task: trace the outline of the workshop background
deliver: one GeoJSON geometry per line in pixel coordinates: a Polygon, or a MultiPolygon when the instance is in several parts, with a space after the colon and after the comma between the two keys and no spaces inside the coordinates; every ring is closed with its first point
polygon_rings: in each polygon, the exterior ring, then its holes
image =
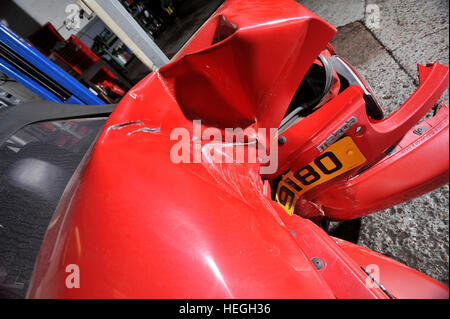
{"type": "MultiPolygon", "coordinates": [[[[449,66],[449,2],[445,0],[385,0],[297,0],[302,4],[339,29],[332,43],[338,53],[351,63],[366,79],[372,87],[386,113],[390,113],[401,105],[414,91],[418,85],[417,63],[425,64],[436,61],[449,66]]],[[[1,0],[0,5],[0,21],[21,37],[30,41],[44,55],[97,94],[105,103],[118,102],[126,91],[151,71],[111,32],[97,16],[81,18],[79,28],[74,29],[67,25],[67,7],[76,0],[1,0]],[[54,43],[41,42],[38,30],[53,38],[54,43]],[[83,54],[83,64],[78,60],[83,54]]],[[[332,235],[355,241],[359,244],[406,264],[448,285],[449,280],[449,184],[408,202],[354,221],[331,224],[329,230],[332,235]]],[[[7,215],[0,211],[0,279],[6,278],[4,282],[0,281],[0,297],[20,298],[25,296],[35,259],[54,207],[46,207],[32,216],[25,214],[7,215]]],[[[156,1],[144,0],[119,0],[127,9],[168,57],[172,57],[224,0],[186,0],[162,1],[174,5],[147,11],[142,8],[156,1]]],[[[0,111],[2,106],[40,100],[39,96],[17,84],[5,75],[0,73],[0,111]]],[[[448,101],[448,89],[437,106],[448,101]]]]}

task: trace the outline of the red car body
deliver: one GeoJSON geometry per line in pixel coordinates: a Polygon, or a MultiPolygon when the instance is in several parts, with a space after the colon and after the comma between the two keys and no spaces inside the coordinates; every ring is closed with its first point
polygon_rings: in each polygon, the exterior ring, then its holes
{"type": "MultiPolygon", "coordinates": [[[[448,83],[448,68],[437,63],[420,68],[421,86],[399,110],[386,119],[375,120],[367,116],[362,87],[352,85],[281,135],[288,141],[279,148],[279,168],[275,174],[260,176],[258,163],[174,163],[169,156],[174,143],[169,136],[173,129],[182,127],[194,134],[192,120],[202,119],[202,130],[212,127],[222,130],[228,127],[278,128],[299,84],[317,57],[326,47],[337,30],[305,8],[290,0],[225,1],[169,64],[152,73],[126,94],[109,119],[97,141],[72,178],[49,225],[35,268],[28,294],[29,298],[398,298],[448,298],[448,287],[400,263],[369,250],[330,236],[313,222],[296,214],[289,215],[271,198],[271,182],[286,171],[304,166],[320,154],[317,146],[353,115],[362,128],[357,132],[352,128],[344,135],[352,138],[367,160],[365,171],[360,166],[313,189],[297,201],[298,211],[306,217],[326,216],[336,219],[351,219],[405,200],[445,183],[448,172],[448,108],[444,107],[432,118],[423,123],[427,131],[418,138],[408,133],[433,105],[448,83]],[[80,288],[69,288],[66,284],[68,264],[79,266],[80,288]],[[431,156],[436,164],[410,177],[411,166],[428,161],[431,156]],[[394,144],[396,152],[386,157],[382,153],[394,144]],[[378,275],[367,273],[375,267],[378,275]]],[[[246,152],[248,146],[235,144],[233,148],[235,153],[246,152]]],[[[260,142],[270,149],[278,141],[269,139],[260,142]]],[[[207,142],[192,140],[192,146],[207,142]]]]}

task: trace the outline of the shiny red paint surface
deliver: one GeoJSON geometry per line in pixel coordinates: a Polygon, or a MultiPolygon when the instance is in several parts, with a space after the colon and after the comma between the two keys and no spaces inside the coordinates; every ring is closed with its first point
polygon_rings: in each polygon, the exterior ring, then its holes
{"type": "Polygon", "coordinates": [[[435,299],[437,298],[448,299],[449,295],[448,287],[440,283],[430,281],[430,278],[413,269],[382,255],[368,249],[340,239],[335,239],[339,247],[357,263],[368,268],[372,265],[379,267],[378,280],[393,296],[401,296],[406,299],[422,299],[426,298],[435,299]]]}
{"type": "MultiPolygon", "coordinates": [[[[324,21],[293,1],[250,1],[236,0],[226,2],[207,22],[171,63],[145,78],[124,97],[108,121],[97,142],[69,183],[48,229],[37,262],[27,297],[36,298],[389,298],[379,287],[371,288],[366,285],[367,276],[361,268],[368,262],[379,263],[382,269],[391,269],[399,281],[388,280],[395,298],[409,297],[401,288],[403,272],[418,285],[413,288],[419,295],[426,290],[424,297],[443,297],[441,284],[404,266],[399,267],[388,259],[372,254],[353,257],[314,223],[295,215],[290,217],[270,198],[270,185],[260,177],[258,164],[174,163],[169,156],[175,142],[170,139],[172,129],[182,127],[189,131],[191,137],[196,136],[192,121],[202,119],[202,128],[251,127],[269,128],[278,126],[291,99],[303,76],[334,34],[335,29],[324,21]],[[68,288],[66,266],[76,264],[80,271],[80,288],[68,288]],[[314,257],[323,261],[323,268],[317,269],[313,263],[314,257]]],[[[352,86],[320,109],[337,106],[329,116],[345,118],[354,111],[362,120],[365,115],[361,88],[352,86]]],[[[392,137],[402,137],[403,125],[394,133],[365,118],[365,124],[378,130],[366,139],[373,142],[381,136],[377,151],[383,151],[392,137]]],[[[370,153],[374,145],[365,145],[354,137],[362,151],[370,153]]],[[[232,145],[233,152],[247,152],[248,146],[232,145]]],[[[322,124],[316,120],[307,125],[322,130],[322,124]]],[[[319,135],[302,138],[317,140],[319,135]]],[[[415,121],[413,115],[406,124],[415,121]]]]}

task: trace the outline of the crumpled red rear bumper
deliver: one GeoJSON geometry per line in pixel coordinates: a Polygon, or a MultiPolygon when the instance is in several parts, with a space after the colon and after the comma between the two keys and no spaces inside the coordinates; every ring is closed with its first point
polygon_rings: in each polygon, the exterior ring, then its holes
{"type": "Polygon", "coordinates": [[[420,85],[410,98],[395,112],[385,119],[375,122],[372,126],[379,136],[390,137],[392,141],[396,141],[396,136],[410,128],[402,138],[388,149],[388,155],[376,162],[366,166],[355,176],[329,186],[314,194],[312,200],[315,204],[313,209],[303,201],[304,208],[301,214],[305,217],[324,215],[329,218],[339,220],[354,219],[392,206],[426,193],[448,182],[449,178],[449,109],[447,105],[443,105],[435,115],[412,128],[411,127],[421,119],[436,102],[448,85],[448,67],[435,63],[424,66],[419,65],[420,85]]]}

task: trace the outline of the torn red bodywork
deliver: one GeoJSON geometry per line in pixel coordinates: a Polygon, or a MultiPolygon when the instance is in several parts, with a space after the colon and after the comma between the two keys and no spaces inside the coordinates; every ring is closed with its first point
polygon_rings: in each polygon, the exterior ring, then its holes
{"type": "Polygon", "coordinates": [[[304,166],[321,153],[316,148],[320,143],[350,117],[355,116],[362,131],[356,132],[353,128],[346,132],[345,136],[351,136],[367,159],[367,164],[363,167],[358,167],[348,173],[319,186],[307,193],[297,204],[296,210],[303,216],[309,218],[323,216],[339,220],[356,218],[391,206],[423,194],[448,182],[449,157],[448,152],[448,107],[444,105],[435,117],[421,123],[427,131],[419,135],[413,133],[413,127],[432,107],[448,86],[448,67],[435,63],[425,67],[419,66],[421,84],[413,94],[399,109],[383,120],[373,120],[367,116],[361,88],[354,85],[343,92],[330,102],[283,133],[288,142],[279,149],[280,164],[277,175],[289,168],[293,170],[304,166]],[[407,149],[387,156],[383,151],[399,149],[407,149]],[[429,163],[432,157],[433,167],[419,165],[429,163]],[[303,145],[299,148],[295,148],[291,145],[303,145]],[[421,170],[417,167],[428,167],[421,170]]]}
{"type": "MultiPolygon", "coordinates": [[[[222,130],[229,127],[278,128],[297,88],[310,67],[334,35],[335,28],[293,1],[236,0],[225,2],[169,64],[151,74],[126,94],[109,119],[96,144],[87,155],[68,185],[45,236],[28,294],[30,298],[375,298],[448,298],[448,287],[395,261],[355,245],[330,237],[314,223],[297,215],[290,216],[272,199],[270,182],[286,170],[300,167],[318,156],[317,145],[351,116],[355,116],[363,131],[347,131],[372,166],[352,179],[355,169],[308,192],[309,200],[334,218],[352,218],[397,201],[406,190],[424,191],[443,182],[439,179],[421,187],[428,176],[440,176],[444,163],[426,175],[402,182],[384,194],[360,197],[366,187],[378,187],[386,175],[377,172],[391,167],[388,160],[400,166],[412,160],[412,152],[421,152],[424,147],[435,147],[436,140],[448,133],[448,108],[442,109],[435,118],[423,124],[427,129],[418,142],[412,142],[407,133],[431,107],[448,81],[448,68],[437,64],[421,69],[421,86],[399,111],[384,120],[374,121],[367,116],[362,89],[356,85],[350,86],[316,111],[284,132],[288,142],[279,148],[279,168],[276,174],[260,177],[258,163],[174,163],[169,156],[173,145],[170,135],[174,128],[184,128],[194,136],[193,120],[202,120],[201,131],[213,126],[222,130]],[[74,264],[80,269],[80,288],[66,287],[67,266],[74,264]],[[377,265],[380,275],[376,284],[366,273],[369,265],[377,265]],[[380,154],[394,144],[397,152],[378,162],[380,154]],[[359,197],[362,204],[353,207],[359,197]],[[411,142],[414,150],[405,145],[411,142]]],[[[231,145],[235,153],[246,152],[249,145],[231,145]]],[[[277,140],[266,140],[260,142],[270,149],[277,140]]]]}

